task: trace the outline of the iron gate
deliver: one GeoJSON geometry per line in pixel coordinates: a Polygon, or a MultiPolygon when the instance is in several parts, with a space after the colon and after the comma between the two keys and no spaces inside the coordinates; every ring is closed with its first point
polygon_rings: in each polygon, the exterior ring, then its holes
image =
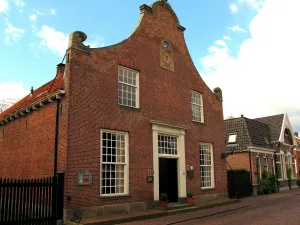
{"type": "Polygon", "coordinates": [[[37,179],[22,179],[18,180],[12,179],[4,179],[0,178],[0,225],[35,224],[56,224],[57,220],[63,219],[63,205],[64,201],[63,197],[64,193],[64,173],[60,173],[56,176],[37,179]]]}

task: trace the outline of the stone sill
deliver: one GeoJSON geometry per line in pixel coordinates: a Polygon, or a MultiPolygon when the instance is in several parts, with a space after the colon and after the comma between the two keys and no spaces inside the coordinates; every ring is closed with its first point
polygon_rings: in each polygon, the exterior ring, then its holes
{"type": "Polygon", "coordinates": [[[119,195],[117,196],[101,196],[100,199],[101,200],[107,201],[116,200],[128,199],[131,198],[131,195],[119,195]]]}

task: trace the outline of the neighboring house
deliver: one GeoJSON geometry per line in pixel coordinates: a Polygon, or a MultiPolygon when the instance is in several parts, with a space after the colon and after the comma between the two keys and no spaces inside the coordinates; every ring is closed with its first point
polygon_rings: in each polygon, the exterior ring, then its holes
{"type": "Polygon", "coordinates": [[[296,159],[296,163],[297,173],[298,171],[297,175],[297,178],[300,178],[300,138],[297,132],[294,132],[294,134],[296,142],[296,147],[294,149],[294,154],[296,158],[295,161],[296,159]]]}
{"type": "Polygon", "coordinates": [[[158,201],[161,193],[168,193],[170,203],[185,200],[187,191],[192,191],[197,199],[222,196],[227,193],[226,162],[221,157],[221,153],[225,152],[225,144],[222,101],[222,93],[220,88],[215,88],[213,93],[207,86],[199,75],[190,57],[184,38],[184,30],[170,5],[164,1],[158,1],[150,6],[144,5],[140,7],[141,17],[137,27],[130,37],[120,43],[102,48],[91,48],[82,43],[88,37],[82,32],[76,31],[70,35],[65,65],[58,65],[59,72],[51,89],[52,82],[42,86],[0,115],[1,130],[0,143],[0,156],[2,160],[0,167],[0,174],[12,178],[22,178],[52,175],[55,144],[55,134],[56,108],[58,113],[58,171],[65,173],[65,190],[68,212],[72,212],[74,208],[80,209],[91,216],[116,212],[126,212],[147,207],[158,201]]]}
{"type": "Polygon", "coordinates": [[[251,182],[253,186],[253,190],[254,194],[257,194],[257,189],[258,181],[264,171],[268,171],[270,173],[276,173],[279,181],[280,190],[284,190],[288,188],[287,175],[287,169],[291,167],[293,172],[292,174],[293,180],[292,185],[296,185],[297,170],[296,172],[295,157],[292,150],[296,143],[290,123],[287,114],[281,114],[272,116],[253,119],[246,118],[242,114],[241,118],[225,119],[226,144],[226,152],[229,154],[227,160],[232,169],[245,168],[251,173],[251,182]]]}

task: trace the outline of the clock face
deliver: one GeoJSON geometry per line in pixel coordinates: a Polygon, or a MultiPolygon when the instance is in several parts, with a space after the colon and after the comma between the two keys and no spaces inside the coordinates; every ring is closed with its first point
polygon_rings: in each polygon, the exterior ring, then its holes
{"type": "Polygon", "coordinates": [[[164,49],[165,48],[169,50],[171,50],[171,47],[169,43],[170,42],[164,41],[163,42],[164,49]]]}

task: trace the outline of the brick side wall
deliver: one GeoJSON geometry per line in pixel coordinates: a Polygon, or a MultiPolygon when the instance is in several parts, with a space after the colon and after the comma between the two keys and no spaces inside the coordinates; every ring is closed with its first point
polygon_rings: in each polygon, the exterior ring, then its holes
{"type": "Polygon", "coordinates": [[[182,31],[177,28],[177,24],[171,13],[156,3],[152,13],[146,11],[142,21],[134,34],[126,41],[108,48],[92,49],[90,56],[72,49],[68,51],[69,58],[66,83],[68,102],[69,120],[67,143],[68,153],[66,194],[72,195],[73,199],[69,203],[69,207],[82,207],[143,201],[153,201],[153,185],[146,182],[147,169],[153,169],[153,154],[152,129],[149,119],[164,121],[175,124],[188,126],[185,137],[185,149],[186,165],[193,165],[195,170],[195,178],[187,180],[187,191],[192,191],[197,195],[202,195],[226,192],[226,165],[225,160],[221,158],[221,152],[225,151],[224,129],[222,104],[205,84],[197,72],[187,50],[182,31]],[[107,199],[100,198],[100,129],[125,131],[129,133],[129,174],[130,178],[129,189],[130,197],[126,198],[107,199]],[[135,110],[118,106],[118,68],[120,64],[140,71],[140,109],[135,110]],[[200,190],[199,141],[213,143],[214,155],[215,189],[205,190],[200,190]],[[191,104],[190,93],[191,89],[203,93],[205,123],[201,124],[191,121],[191,104]],[[175,73],[160,67],[159,54],[160,44],[164,38],[172,44],[175,67],[175,73]],[[93,174],[93,185],[89,187],[77,187],[77,172],[87,170],[93,174]]]}
{"type": "MultiPolygon", "coordinates": [[[[249,154],[248,152],[244,152],[242,153],[238,153],[231,155],[230,154],[227,158],[227,160],[232,169],[247,169],[249,172],[250,170],[249,154]]],[[[230,168],[227,164],[227,169],[231,169],[230,168]]]]}
{"type": "Polygon", "coordinates": [[[0,156],[2,163],[0,163],[0,177],[17,178],[35,178],[53,175],[54,138],[55,122],[55,103],[51,103],[27,115],[14,120],[0,128],[0,129],[4,130],[4,136],[0,135],[0,156]]]}

